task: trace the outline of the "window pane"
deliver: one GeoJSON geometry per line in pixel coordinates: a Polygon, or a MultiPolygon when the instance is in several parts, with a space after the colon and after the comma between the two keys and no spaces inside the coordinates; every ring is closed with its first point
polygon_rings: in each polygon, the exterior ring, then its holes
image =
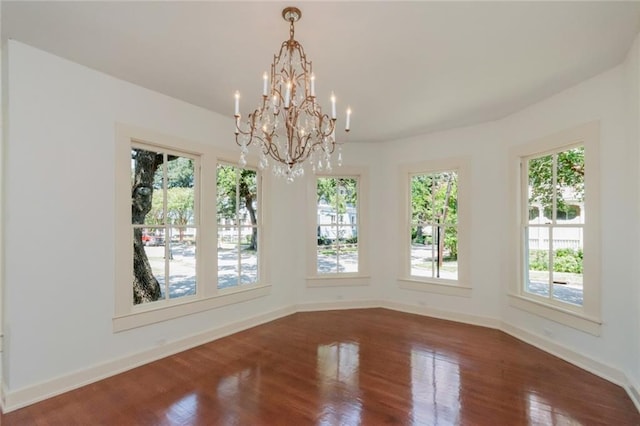
{"type": "Polygon", "coordinates": [[[527,261],[525,273],[526,274],[525,291],[545,297],[549,296],[549,227],[528,227],[525,232],[526,256],[527,261]]]}
{"type": "Polygon", "coordinates": [[[421,277],[434,277],[435,265],[437,261],[437,256],[436,247],[433,245],[426,245],[416,244],[411,246],[411,275],[421,277]]]}
{"type": "Polygon", "coordinates": [[[359,265],[358,260],[358,246],[357,241],[351,243],[347,242],[340,253],[339,262],[340,272],[351,273],[356,273],[359,271],[358,266],[359,265]]]}
{"type": "Polygon", "coordinates": [[[196,294],[196,249],[195,238],[196,232],[195,228],[171,228],[170,246],[168,247],[169,277],[169,298],[176,298],[196,294]]]}
{"type": "Polygon", "coordinates": [[[218,229],[218,248],[217,252],[218,262],[218,288],[221,289],[239,285],[238,284],[240,272],[238,258],[239,254],[238,233],[238,228],[234,227],[222,227],[218,229]]]}
{"type": "Polygon", "coordinates": [[[164,168],[163,170],[164,157],[162,153],[135,148],[131,149],[132,201],[132,224],[162,225],[164,220],[163,203],[164,198],[163,185],[164,168]]]}
{"type": "MultiPolygon", "coordinates": [[[[134,228],[134,254],[133,258],[134,272],[134,286],[140,286],[145,288],[144,294],[156,296],[155,301],[164,298],[165,275],[164,246],[164,228],[150,228],[134,228]],[[136,254],[141,249],[142,253],[136,254]]],[[[141,300],[135,300],[134,303],[145,303],[154,298],[150,296],[141,300]]]]}
{"type": "Polygon", "coordinates": [[[552,220],[552,209],[554,193],[553,174],[553,155],[547,155],[542,157],[530,159],[528,161],[528,182],[529,194],[528,205],[529,209],[538,209],[542,208],[543,215],[542,222],[547,223],[552,220]]]}
{"type": "Polygon", "coordinates": [[[573,223],[584,223],[584,216],[581,214],[584,209],[579,208],[584,202],[584,147],[577,147],[572,149],[561,152],[557,154],[557,186],[559,189],[557,196],[557,202],[558,220],[570,221],[573,223]]]}
{"type": "Polygon", "coordinates": [[[217,169],[217,219],[219,224],[235,224],[237,210],[236,209],[236,197],[237,183],[236,168],[228,165],[218,164],[217,169]]]}
{"type": "Polygon", "coordinates": [[[553,298],[576,305],[582,306],[583,302],[583,252],[582,239],[583,229],[580,227],[573,228],[561,227],[563,228],[556,227],[553,231],[553,298]]]}
{"type": "Polygon", "coordinates": [[[183,157],[169,156],[167,164],[167,190],[166,194],[167,202],[167,216],[169,224],[182,226],[195,224],[194,203],[194,190],[193,186],[195,181],[193,160],[183,157]]]}
{"type": "Polygon", "coordinates": [[[338,272],[338,252],[335,243],[330,243],[326,245],[318,245],[317,252],[317,271],[319,274],[336,273],[338,272]]]}
{"type": "Polygon", "coordinates": [[[258,262],[257,251],[258,229],[254,227],[242,227],[241,232],[241,253],[241,271],[240,284],[252,284],[258,282],[258,262]]]}
{"type": "Polygon", "coordinates": [[[457,228],[453,227],[447,227],[443,230],[445,235],[441,235],[442,241],[439,250],[442,254],[442,261],[436,271],[436,277],[447,279],[456,280],[458,279],[457,248],[458,235],[457,234],[457,228]]]}

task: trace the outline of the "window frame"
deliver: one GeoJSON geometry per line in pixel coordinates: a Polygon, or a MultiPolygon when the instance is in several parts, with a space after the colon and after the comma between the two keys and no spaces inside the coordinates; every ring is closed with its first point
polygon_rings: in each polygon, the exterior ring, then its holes
{"type": "Polygon", "coordinates": [[[368,211],[365,206],[369,205],[368,197],[369,193],[369,178],[368,169],[360,167],[346,166],[341,166],[332,173],[319,173],[313,174],[307,180],[307,209],[308,213],[307,252],[307,274],[306,281],[307,287],[365,286],[370,284],[369,265],[369,249],[370,233],[368,211]],[[358,272],[329,273],[319,274],[317,268],[317,178],[347,178],[356,179],[358,192],[357,197],[358,243],[358,272]]]}
{"type": "MultiPolygon", "coordinates": [[[[234,165],[234,154],[215,147],[121,123],[115,123],[115,175],[114,179],[115,215],[114,257],[115,267],[113,331],[118,332],[266,296],[271,293],[267,268],[260,268],[258,283],[231,289],[217,290],[217,272],[216,169],[219,161],[234,165]],[[132,144],[176,152],[199,158],[200,170],[194,172],[198,175],[199,183],[199,210],[195,214],[198,221],[196,274],[197,286],[196,294],[179,298],[134,305],[131,278],[133,274],[132,258],[133,254],[131,212],[131,152],[132,144]]],[[[261,191],[259,197],[262,209],[257,213],[262,215],[261,223],[265,223],[264,207],[266,203],[261,191]]],[[[257,159],[252,156],[246,159],[251,168],[257,169],[257,159]]],[[[263,266],[269,263],[263,249],[259,261],[263,266]]],[[[267,237],[261,232],[259,244],[265,245],[267,237]]],[[[267,174],[261,174],[262,181],[267,174]]],[[[264,181],[260,187],[264,189],[264,181]]]]}
{"type": "Polygon", "coordinates": [[[512,252],[512,259],[515,266],[508,290],[509,302],[511,306],[588,333],[599,336],[601,328],[601,251],[600,180],[599,147],[600,129],[599,122],[591,122],[546,136],[512,148],[510,156],[511,167],[510,174],[512,201],[512,205],[516,207],[512,219],[515,223],[513,228],[515,233],[513,240],[517,245],[512,252]],[[528,209],[528,180],[524,179],[525,162],[529,159],[566,150],[577,146],[584,146],[585,168],[585,188],[583,236],[583,250],[585,258],[583,265],[583,305],[581,306],[555,301],[551,302],[525,291],[526,278],[525,263],[525,237],[524,228],[528,223],[525,219],[524,209],[528,209]]]}
{"type": "Polygon", "coordinates": [[[469,189],[470,181],[470,159],[466,157],[450,157],[441,159],[401,165],[399,169],[399,194],[401,194],[400,211],[401,224],[399,232],[400,247],[398,251],[399,255],[398,261],[400,274],[397,280],[400,288],[454,296],[471,297],[470,262],[471,264],[470,237],[471,206],[469,189]],[[412,214],[411,197],[412,179],[414,175],[438,173],[447,171],[456,171],[458,178],[458,214],[457,221],[458,243],[458,280],[429,277],[415,276],[411,275],[411,230],[412,214]]]}

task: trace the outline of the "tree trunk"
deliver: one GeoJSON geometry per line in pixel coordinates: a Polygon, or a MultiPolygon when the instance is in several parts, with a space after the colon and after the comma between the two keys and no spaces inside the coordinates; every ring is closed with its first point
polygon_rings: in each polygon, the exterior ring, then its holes
{"type": "Polygon", "coordinates": [[[438,230],[440,238],[438,244],[438,264],[440,268],[443,263],[443,259],[444,247],[446,231],[446,223],[448,212],[448,204],[452,189],[452,177],[453,176],[449,175],[447,183],[447,187],[444,201],[442,223],[443,227],[438,230]]]}
{"type": "MultiPolygon", "coordinates": [[[[144,224],[145,217],[152,207],[153,187],[154,176],[158,166],[162,164],[163,160],[162,154],[158,154],[144,150],[136,150],[134,182],[132,188],[132,224],[144,224]]],[[[134,304],[159,300],[161,296],[161,288],[152,271],[142,240],[142,228],[135,228],[133,235],[133,294],[134,304]]]]}
{"type": "Polygon", "coordinates": [[[245,198],[245,205],[249,213],[251,222],[253,226],[252,231],[251,240],[249,249],[257,251],[257,227],[255,226],[257,223],[257,218],[255,210],[253,207],[253,197],[247,196],[245,198]]]}

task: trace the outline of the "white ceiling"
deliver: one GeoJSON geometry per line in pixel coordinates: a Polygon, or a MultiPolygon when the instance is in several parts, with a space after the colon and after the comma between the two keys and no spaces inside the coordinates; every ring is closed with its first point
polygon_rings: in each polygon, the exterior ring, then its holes
{"type": "Polygon", "coordinates": [[[237,88],[243,94],[241,108],[244,114],[257,105],[261,92],[261,75],[269,66],[281,43],[288,38],[288,25],[281,17],[282,8],[293,4],[302,10],[302,18],[296,25],[296,39],[303,45],[308,58],[313,62],[318,96],[327,110],[330,90],[335,90],[340,110],[349,104],[353,111],[350,141],[375,142],[498,119],[621,63],[640,27],[640,2],[396,2],[309,2],[211,2],[163,1],[155,2],[52,2],[2,1],[2,35],[20,41],[125,80],[226,115],[233,114],[233,93],[237,88]]]}

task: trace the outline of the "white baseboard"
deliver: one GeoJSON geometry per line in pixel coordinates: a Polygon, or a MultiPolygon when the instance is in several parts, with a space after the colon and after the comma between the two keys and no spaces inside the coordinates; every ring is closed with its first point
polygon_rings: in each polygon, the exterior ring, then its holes
{"type": "Polygon", "coordinates": [[[416,314],[445,320],[497,329],[500,329],[502,322],[498,319],[455,312],[440,310],[429,307],[416,306],[398,302],[388,301],[382,302],[381,307],[402,312],[416,314]]]}
{"type": "Polygon", "coordinates": [[[377,300],[363,300],[359,301],[347,301],[311,302],[299,304],[295,306],[297,312],[305,312],[322,311],[335,310],[358,309],[376,308],[381,307],[381,301],[377,300]]]}
{"type": "Polygon", "coordinates": [[[253,317],[181,339],[160,346],[85,369],[34,385],[13,391],[6,392],[3,388],[3,412],[6,413],[46,399],[126,371],[157,360],[235,333],[269,322],[296,312],[294,307],[290,306],[262,314],[253,317]]]}
{"type": "Polygon", "coordinates": [[[616,368],[579,353],[563,345],[557,343],[544,337],[503,322],[501,328],[502,331],[516,338],[570,363],[594,374],[604,379],[626,388],[628,383],[626,375],[620,370],[616,368]]]}
{"type": "Polygon", "coordinates": [[[627,386],[625,388],[631,399],[635,405],[638,411],[640,412],[640,385],[631,381],[629,381],[627,386]]]}

